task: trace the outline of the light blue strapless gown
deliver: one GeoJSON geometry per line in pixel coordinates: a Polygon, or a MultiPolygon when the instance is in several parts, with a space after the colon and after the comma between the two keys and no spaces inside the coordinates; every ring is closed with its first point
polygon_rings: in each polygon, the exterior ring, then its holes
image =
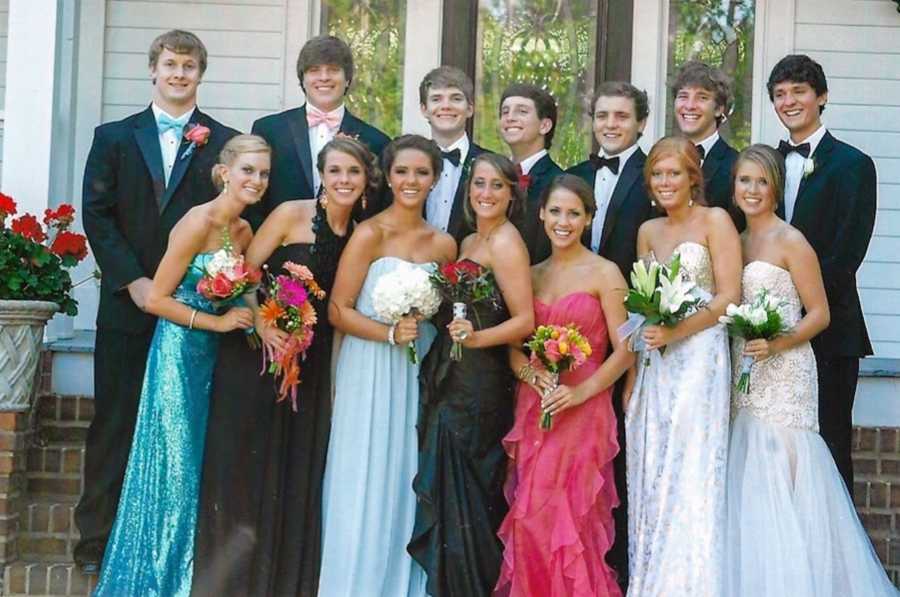
{"type": "MultiPolygon", "coordinates": [[[[418,366],[408,362],[405,347],[345,335],[338,359],[335,380],[335,399],[323,491],[323,538],[322,561],[318,596],[323,597],[417,597],[425,595],[425,572],[405,551],[413,530],[416,500],[412,487],[418,460],[416,429],[419,395],[418,366]]],[[[371,263],[356,305],[358,312],[375,319],[371,293],[380,277],[406,262],[394,257],[383,257],[371,263]]],[[[421,363],[437,332],[429,322],[419,324],[418,352],[421,363]]],[[[427,269],[433,264],[420,264],[427,269]]]]}
{"type": "MultiPolygon", "coordinates": [[[[148,358],[133,440],[116,518],[106,549],[95,596],[188,596],[191,588],[194,544],[199,486],[205,439],[212,374],[219,342],[219,333],[188,328],[161,318],[157,323],[148,358]]],[[[195,290],[202,268],[213,257],[209,252],[196,255],[174,294],[175,299],[193,308],[211,313],[217,310],[195,290]]]]}

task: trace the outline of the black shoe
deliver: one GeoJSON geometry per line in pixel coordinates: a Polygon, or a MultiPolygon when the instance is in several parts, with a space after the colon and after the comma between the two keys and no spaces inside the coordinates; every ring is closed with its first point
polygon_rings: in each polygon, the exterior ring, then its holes
{"type": "Polygon", "coordinates": [[[78,567],[82,574],[87,575],[98,575],[100,568],[100,562],[96,561],[77,561],[76,563],[78,567]]]}

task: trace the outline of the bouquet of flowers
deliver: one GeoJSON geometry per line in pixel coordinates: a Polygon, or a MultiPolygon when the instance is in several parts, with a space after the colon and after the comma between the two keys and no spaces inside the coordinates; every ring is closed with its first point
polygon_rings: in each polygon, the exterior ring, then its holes
{"type": "MultiPolygon", "coordinates": [[[[620,338],[629,338],[629,348],[635,352],[647,350],[641,332],[645,326],[654,325],[673,326],[683,319],[692,314],[710,298],[708,294],[690,281],[681,267],[679,254],[675,253],[667,266],[651,260],[648,265],[642,260],[635,262],[630,276],[631,285],[624,302],[630,318],[617,330],[620,338]]],[[[645,358],[645,365],[649,365],[649,358],[645,358]]]]}
{"type": "MultiPolygon", "coordinates": [[[[726,315],[719,318],[720,322],[726,325],[729,336],[749,340],[761,339],[770,340],[789,331],[789,327],[784,321],[778,310],[783,304],[775,301],[768,295],[768,291],[764,288],[759,290],[751,303],[745,303],[738,306],[730,303],[726,309],[726,315]]],[[[737,384],[737,391],[748,394],[750,387],[750,373],[754,358],[746,355],[742,357],[742,366],[741,375],[737,384]]]]}
{"type": "Polygon", "coordinates": [[[262,275],[260,270],[245,263],[243,255],[235,254],[227,228],[223,233],[223,246],[213,256],[203,269],[201,278],[198,282],[196,288],[197,292],[215,304],[220,305],[244,294],[255,291],[259,284],[262,275]]]}
{"type": "MultiPolygon", "coordinates": [[[[565,326],[555,325],[542,325],[538,327],[525,345],[530,351],[530,365],[534,368],[544,369],[552,374],[554,387],[558,384],[559,375],[563,372],[575,370],[584,363],[591,354],[592,350],[590,344],[575,325],[571,323],[565,326]]],[[[543,412],[540,422],[540,429],[549,430],[552,425],[552,415],[543,412]]]]}
{"type": "MultiPolygon", "coordinates": [[[[441,302],[441,297],[430,281],[429,272],[413,265],[404,263],[392,271],[380,277],[375,287],[372,296],[374,313],[382,320],[390,324],[396,324],[402,317],[411,316],[427,319],[434,315],[441,302]]],[[[407,345],[407,356],[412,364],[419,363],[414,341],[407,345]]]]}
{"type": "Polygon", "coordinates": [[[74,285],[67,269],[73,267],[87,256],[88,250],[85,236],[68,230],[74,220],[75,209],[69,204],[62,204],[56,209],[45,209],[42,225],[34,215],[26,213],[12,219],[8,228],[5,219],[17,213],[17,206],[12,197],[0,193],[0,299],[17,300],[38,300],[56,303],[62,313],[72,316],[77,315],[77,301],[71,296],[73,287],[99,276],[95,273],[74,285]]]}
{"type": "MultiPolygon", "coordinates": [[[[453,302],[454,318],[466,318],[467,306],[482,303],[487,304],[494,308],[499,308],[498,292],[493,274],[488,270],[473,261],[466,259],[445,264],[429,276],[430,280],[443,300],[453,302]]],[[[450,354],[451,360],[458,361],[462,360],[462,344],[454,341],[450,354]]]]}
{"type": "Polygon", "coordinates": [[[288,261],[281,267],[288,273],[276,276],[268,275],[269,281],[263,291],[267,298],[260,308],[259,314],[264,323],[286,332],[289,336],[284,349],[278,353],[270,350],[267,346],[263,348],[263,372],[269,371],[276,379],[281,376],[277,402],[281,402],[290,395],[293,411],[297,412],[297,386],[300,382],[300,369],[299,360],[304,358],[314,336],[314,327],[317,322],[316,312],[311,302],[313,298],[323,300],[326,294],[316,282],[308,267],[288,261]]]}

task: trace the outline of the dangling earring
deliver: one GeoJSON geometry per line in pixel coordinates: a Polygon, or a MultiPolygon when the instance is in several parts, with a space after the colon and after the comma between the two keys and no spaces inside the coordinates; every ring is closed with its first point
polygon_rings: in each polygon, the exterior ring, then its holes
{"type": "Polygon", "coordinates": [[[226,178],[223,183],[223,191],[226,195],[228,192],[228,190],[229,182],[226,178]]]}
{"type": "Polygon", "coordinates": [[[319,203],[323,209],[327,208],[328,202],[328,198],[326,193],[324,187],[323,187],[320,192],[319,197],[319,203]]]}
{"type": "Polygon", "coordinates": [[[651,207],[655,208],[657,205],[655,199],[650,199],[651,207]]]}
{"type": "Polygon", "coordinates": [[[367,197],[365,193],[363,193],[361,197],[361,205],[363,210],[367,210],[367,197]]]}
{"type": "Polygon", "coordinates": [[[692,197],[690,200],[689,198],[689,202],[688,204],[689,208],[693,207],[694,203],[694,201],[692,197]]]}

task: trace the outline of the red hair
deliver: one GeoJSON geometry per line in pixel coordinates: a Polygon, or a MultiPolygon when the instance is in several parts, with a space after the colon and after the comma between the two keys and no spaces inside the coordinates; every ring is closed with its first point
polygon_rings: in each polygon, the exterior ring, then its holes
{"type": "Polygon", "coordinates": [[[644,180],[647,190],[652,194],[651,180],[652,176],[652,171],[658,162],[669,157],[676,157],[688,174],[691,186],[691,198],[697,203],[707,205],[704,190],[704,182],[699,153],[693,143],[684,136],[667,136],[655,143],[651,149],[644,166],[644,180]]]}

